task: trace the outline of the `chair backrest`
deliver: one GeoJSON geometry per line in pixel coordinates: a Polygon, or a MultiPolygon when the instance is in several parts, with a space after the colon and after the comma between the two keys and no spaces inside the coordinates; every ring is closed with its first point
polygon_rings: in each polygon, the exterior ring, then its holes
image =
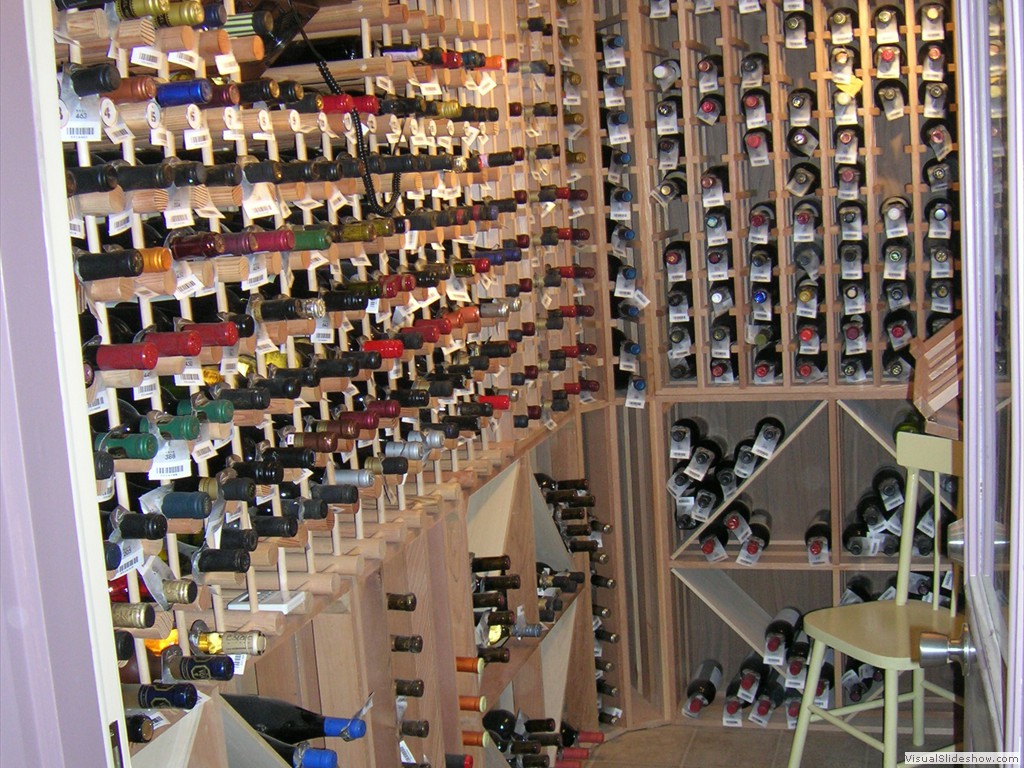
{"type": "MultiPolygon", "coordinates": [[[[907,469],[907,474],[896,590],[896,604],[903,605],[907,603],[919,489],[923,481],[931,484],[933,499],[933,538],[932,571],[933,609],[938,610],[941,573],[941,544],[943,508],[950,505],[942,498],[940,475],[963,476],[962,461],[962,443],[945,438],[901,431],[896,437],[896,462],[907,469]]],[[[951,613],[956,614],[958,585],[954,584],[950,605],[951,613]]],[[[950,509],[955,515],[957,509],[950,509]]]]}

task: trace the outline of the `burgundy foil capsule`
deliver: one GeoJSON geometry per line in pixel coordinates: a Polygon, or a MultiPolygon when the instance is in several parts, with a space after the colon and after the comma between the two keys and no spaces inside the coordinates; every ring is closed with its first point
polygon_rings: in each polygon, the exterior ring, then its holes
{"type": "Polygon", "coordinates": [[[87,388],[91,386],[95,379],[95,370],[91,364],[83,361],[83,374],[84,384],[87,388]]]}
{"type": "Polygon", "coordinates": [[[417,279],[415,275],[411,273],[401,273],[397,275],[399,284],[399,290],[402,292],[409,292],[416,289],[417,285],[417,279]]]}
{"type": "Polygon", "coordinates": [[[374,400],[369,402],[366,407],[368,411],[377,413],[381,416],[387,418],[394,418],[400,415],[401,409],[401,404],[398,400],[374,400]]]}
{"type": "Polygon", "coordinates": [[[443,317],[445,319],[450,323],[453,330],[463,328],[465,324],[465,319],[462,315],[460,310],[454,310],[445,314],[443,317]]]}
{"type": "Polygon", "coordinates": [[[580,384],[576,382],[566,382],[563,387],[565,392],[569,395],[579,395],[582,388],[580,384]]]}
{"type": "Polygon", "coordinates": [[[224,252],[231,254],[250,254],[256,252],[259,248],[258,240],[254,233],[221,233],[221,237],[224,243],[224,252]]]}
{"type": "Polygon", "coordinates": [[[567,345],[562,347],[562,350],[567,358],[579,358],[579,350],[578,346],[574,345],[567,345]]]}
{"type": "Polygon", "coordinates": [[[344,411],[337,414],[336,421],[354,424],[361,430],[376,430],[379,426],[379,414],[371,411],[352,412],[344,411]]]}
{"type": "Polygon", "coordinates": [[[490,271],[491,267],[491,263],[489,259],[485,257],[478,257],[471,260],[477,274],[486,273],[490,271]]]}
{"type": "Polygon", "coordinates": [[[211,233],[179,237],[172,239],[167,246],[170,250],[174,259],[201,258],[217,256],[225,252],[223,239],[219,234],[211,233]]]}
{"type": "Polygon", "coordinates": [[[157,346],[149,342],[129,344],[100,345],[95,348],[96,367],[100,370],[152,370],[157,364],[159,353],[157,346]]]}
{"type": "Polygon", "coordinates": [[[363,351],[374,351],[379,352],[382,358],[389,359],[399,358],[404,352],[404,345],[401,340],[389,339],[381,339],[379,340],[368,340],[362,344],[363,351]]]}
{"type": "Polygon", "coordinates": [[[521,278],[518,282],[519,289],[521,292],[528,293],[532,292],[533,288],[533,282],[532,278],[521,278]]]}
{"type": "Polygon", "coordinates": [[[585,201],[589,199],[589,192],[585,189],[570,189],[569,192],[568,199],[572,201],[585,201]]]}
{"type": "Polygon", "coordinates": [[[520,234],[515,236],[515,245],[517,248],[524,249],[529,248],[531,243],[531,239],[529,235],[525,234],[520,234]]]}
{"type": "Polygon", "coordinates": [[[180,332],[152,332],[145,335],[145,341],[154,344],[157,348],[160,357],[172,357],[176,356],[191,357],[200,354],[203,344],[201,336],[193,331],[184,331],[180,332]]]}
{"type": "Polygon", "coordinates": [[[531,337],[536,335],[536,324],[533,322],[523,322],[521,329],[523,336],[531,337]]]}
{"type": "Polygon", "coordinates": [[[510,398],[506,395],[481,395],[476,398],[478,402],[491,405],[494,410],[508,410],[510,406],[510,398]]]}
{"type": "Polygon", "coordinates": [[[539,420],[542,414],[542,410],[541,406],[537,405],[527,406],[527,415],[528,419],[533,420],[539,420]]]}
{"type": "Polygon", "coordinates": [[[536,380],[539,375],[539,367],[532,365],[524,366],[524,375],[527,379],[532,380],[536,380]]]}
{"type": "Polygon", "coordinates": [[[263,232],[253,232],[256,238],[257,246],[256,251],[289,251],[294,249],[295,243],[295,235],[293,231],[288,229],[280,229],[263,232]]]}
{"type": "Polygon", "coordinates": [[[513,117],[518,117],[522,115],[523,111],[523,106],[521,102],[509,102],[508,107],[509,115],[513,117]]]}
{"type": "Polygon", "coordinates": [[[600,382],[597,380],[589,380],[591,379],[580,378],[579,383],[582,389],[591,392],[596,392],[600,390],[600,382]]]}
{"type": "Polygon", "coordinates": [[[592,356],[597,354],[597,345],[590,343],[585,343],[581,342],[576,345],[578,349],[580,357],[592,356]]]}
{"type": "Polygon", "coordinates": [[[511,150],[511,154],[516,162],[520,162],[524,160],[526,156],[525,148],[521,147],[513,147],[511,150]]]}
{"type": "Polygon", "coordinates": [[[556,235],[559,240],[568,240],[572,239],[574,230],[571,228],[565,227],[561,227],[556,229],[556,235]]]}
{"type": "Polygon", "coordinates": [[[191,331],[198,334],[204,347],[223,346],[232,346],[238,343],[239,339],[238,327],[235,323],[228,321],[223,322],[188,324],[182,325],[181,330],[186,331],[191,331]]]}
{"type": "Polygon", "coordinates": [[[396,297],[399,291],[397,283],[393,280],[387,278],[387,277],[383,277],[378,280],[381,290],[381,297],[388,299],[396,297]]]}
{"type": "Polygon", "coordinates": [[[513,198],[518,205],[526,205],[529,201],[529,193],[525,190],[517,190],[513,192],[513,198]]]}
{"type": "Polygon", "coordinates": [[[591,236],[590,230],[582,228],[575,228],[571,230],[571,240],[578,242],[581,241],[586,241],[590,240],[591,236]]]}
{"type": "Polygon", "coordinates": [[[509,340],[505,343],[507,343],[510,354],[515,354],[517,350],[517,345],[516,341],[509,340]]]}
{"type": "Polygon", "coordinates": [[[509,73],[518,73],[520,70],[520,60],[516,58],[506,58],[506,71],[509,73]]]}

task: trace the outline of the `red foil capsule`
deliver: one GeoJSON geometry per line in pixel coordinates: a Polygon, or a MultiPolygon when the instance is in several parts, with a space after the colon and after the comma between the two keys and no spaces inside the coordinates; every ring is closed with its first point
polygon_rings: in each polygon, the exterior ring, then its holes
{"type": "Polygon", "coordinates": [[[567,200],[571,199],[571,190],[567,187],[556,187],[555,192],[555,198],[561,200],[567,200]]]}
{"type": "Polygon", "coordinates": [[[505,342],[508,346],[510,354],[515,354],[517,350],[517,342],[511,340],[505,342]]]}
{"type": "Polygon", "coordinates": [[[565,305],[558,308],[558,312],[562,317],[569,318],[573,318],[577,317],[577,305],[565,305]]]}
{"type": "Polygon", "coordinates": [[[382,277],[377,281],[381,288],[381,296],[388,299],[396,297],[399,291],[397,283],[387,277],[382,277]]]}
{"type": "Polygon", "coordinates": [[[325,113],[332,113],[351,112],[355,106],[353,98],[346,94],[339,94],[335,95],[322,95],[323,102],[322,111],[325,113]]]}
{"type": "Polygon", "coordinates": [[[105,345],[101,345],[95,348],[96,367],[100,370],[152,370],[156,366],[159,356],[158,346],[150,342],[141,343],[105,345]]]}
{"type": "Polygon", "coordinates": [[[754,213],[750,218],[750,222],[751,226],[755,227],[759,227],[763,226],[767,224],[768,220],[767,216],[761,213],[754,213]]]}
{"type": "Polygon", "coordinates": [[[525,190],[517,190],[513,192],[513,198],[518,205],[526,205],[529,201],[529,193],[525,190]]]}
{"type": "Polygon", "coordinates": [[[293,231],[289,229],[280,229],[264,232],[253,232],[256,238],[257,244],[256,251],[289,251],[294,249],[295,243],[295,235],[293,231]]]}
{"type": "Polygon", "coordinates": [[[478,274],[490,272],[491,267],[491,263],[489,259],[485,257],[478,257],[471,260],[473,264],[475,272],[478,274]]]}
{"type": "Polygon", "coordinates": [[[561,751],[562,757],[575,760],[585,760],[590,758],[590,751],[588,748],[580,747],[563,747],[561,751]]]}
{"type": "Polygon", "coordinates": [[[461,314],[461,310],[456,310],[446,313],[442,318],[447,319],[453,329],[460,329],[464,327],[465,323],[465,319],[461,314]]]}
{"type": "Polygon", "coordinates": [[[568,240],[572,239],[573,235],[573,229],[566,227],[556,228],[556,235],[559,240],[568,240]]]}
{"type": "Polygon", "coordinates": [[[526,379],[533,380],[537,379],[539,375],[539,367],[532,365],[524,366],[524,375],[526,379]]]}
{"type": "Polygon", "coordinates": [[[362,344],[362,351],[379,352],[382,358],[389,359],[399,358],[404,352],[404,344],[401,340],[389,339],[381,339],[379,340],[368,340],[362,344]]]}
{"type": "Polygon", "coordinates": [[[569,395],[579,395],[582,389],[579,383],[573,382],[566,382],[563,387],[564,391],[569,395]]]}
{"type": "Polygon", "coordinates": [[[192,331],[198,334],[204,347],[223,346],[232,346],[238,343],[239,339],[238,327],[233,322],[225,321],[224,322],[189,324],[182,325],[181,330],[186,331],[192,331]]]}
{"type": "Polygon", "coordinates": [[[500,55],[490,55],[485,57],[484,64],[480,69],[491,70],[496,70],[500,71],[506,67],[506,61],[504,57],[500,55]]]}
{"type": "Polygon", "coordinates": [[[770,365],[762,362],[757,364],[754,369],[755,375],[760,378],[767,377],[771,369],[770,365]]]}
{"type": "Polygon", "coordinates": [[[529,293],[533,291],[533,282],[532,278],[521,278],[518,282],[520,292],[529,293]]]}
{"type": "Polygon", "coordinates": [[[200,354],[203,346],[202,339],[199,334],[194,331],[184,331],[180,332],[157,332],[147,333],[144,338],[146,342],[154,344],[157,348],[160,357],[172,357],[177,356],[192,357],[200,354]]]}
{"type": "Polygon", "coordinates": [[[380,102],[377,96],[370,95],[365,96],[351,97],[355,108],[360,114],[370,114],[377,115],[380,111],[380,102]]]}
{"type": "Polygon", "coordinates": [[[413,327],[417,329],[425,327],[435,327],[441,335],[449,335],[452,331],[452,325],[451,321],[445,318],[436,318],[432,319],[420,318],[414,321],[413,327]]]}
{"type": "Polygon", "coordinates": [[[436,343],[440,338],[440,331],[436,326],[418,325],[414,328],[403,328],[398,331],[399,334],[416,332],[421,334],[425,343],[436,343]]]}
{"type": "Polygon", "coordinates": [[[531,239],[529,235],[524,234],[520,234],[515,236],[515,243],[517,248],[524,249],[529,248],[531,243],[531,239]]]}
{"type": "Polygon", "coordinates": [[[562,351],[564,352],[566,357],[575,359],[579,357],[579,350],[578,346],[574,345],[567,345],[562,347],[562,351]]]}
{"type": "Polygon", "coordinates": [[[494,410],[508,410],[510,406],[510,398],[506,395],[481,395],[476,398],[479,403],[491,405],[494,410]]]}
{"type": "Polygon", "coordinates": [[[459,314],[462,320],[463,325],[470,325],[480,323],[480,311],[478,306],[474,305],[468,305],[459,309],[459,314]]]}

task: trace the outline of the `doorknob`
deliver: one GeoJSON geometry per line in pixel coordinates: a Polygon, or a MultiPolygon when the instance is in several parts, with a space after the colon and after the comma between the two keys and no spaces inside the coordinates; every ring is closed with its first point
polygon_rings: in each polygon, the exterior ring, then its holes
{"type": "Polygon", "coordinates": [[[923,632],[919,639],[920,661],[921,667],[940,667],[956,661],[964,675],[968,674],[976,656],[976,649],[972,642],[968,626],[964,624],[960,639],[952,640],[947,636],[931,632],[923,632]]]}

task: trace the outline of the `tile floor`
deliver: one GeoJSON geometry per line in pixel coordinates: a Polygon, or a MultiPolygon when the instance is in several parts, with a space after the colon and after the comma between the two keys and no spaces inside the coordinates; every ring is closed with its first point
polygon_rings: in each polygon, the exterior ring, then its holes
{"type": "MultiPolygon", "coordinates": [[[[594,752],[592,760],[587,763],[588,768],[755,768],[783,768],[787,765],[792,739],[792,732],[754,728],[732,729],[698,726],[664,726],[658,728],[628,733],[604,744],[594,752]]],[[[881,764],[881,754],[852,737],[838,731],[813,730],[808,733],[802,768],[878,768],[881,764]]],[[[925,749],[934,748],[949,742],[949,738],[927,737],[925,749]]],[[[901,738],[900,749],[910,748],[908,735],[905,746],[901,738]]]]}

